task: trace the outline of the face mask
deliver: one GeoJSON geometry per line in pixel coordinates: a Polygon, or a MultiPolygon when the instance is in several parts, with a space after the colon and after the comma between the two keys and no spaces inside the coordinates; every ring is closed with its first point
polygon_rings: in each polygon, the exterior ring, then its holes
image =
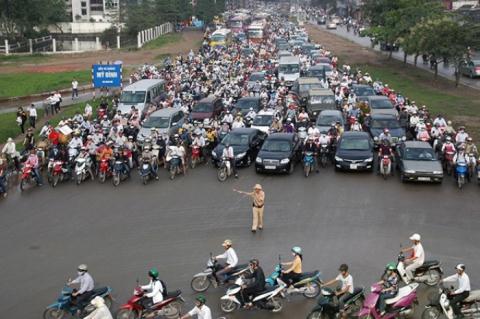
{"type": "Polygon", "coordinates": [[[84,273],[79,271],[77,272],[78,276],[82,276],[84,273]]]}

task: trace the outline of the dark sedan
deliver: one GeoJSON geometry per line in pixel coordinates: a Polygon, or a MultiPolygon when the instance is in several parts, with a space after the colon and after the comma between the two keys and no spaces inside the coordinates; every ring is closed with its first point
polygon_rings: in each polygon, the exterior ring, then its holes
{"type": "Polygon", "coordinates": [[[405,129],[401,127],[400,123],[396,116],[392,115],[384,114],[375,114],[370,116],[367,126],[369,131],[376,144],[382,142],[378,139],[386,127],[389,131],[391,136],[390,145],[394,146],[406,138],[406,134],[405,129]]]}
{"type": "Polygon", "coordinates": [[[262,106],[261,103],[261,99],[258,95],[257,97],[243,97],[238,100],[234,107],[234,113],[236,114],[240,114],[244,116],[249,112],[251,107],[257,113],[261,110],[262,106]]]}
{"type": "Polygon", "coordinates": [[[362,84],[353,84],[352,86],[352,90],[354,94],[358,97],[369,96],[376,96],[376,94],[374,90],[370,85],[362,84]]]}
{"type": "Polygon", "coordinates": [[[267,136],[267,134],[257,129],[251,128],[238,128],[230,131],[216,147],[212,150],[212,159],[215,165],[217,165],[221,159],[225,145],[229,144],[233,149],[236,161],[236,166],[250,166],[252,162],[256,157],[258,152],[267,136]]]}
{"type": "Polygon", "coordinates": [[[367,132],[356,132],[348,131],[350,132],[345,132],[339,140],[335,156],[335,170],[352,170],[354,171],[367,170],[373,171],[373,159],[374,155],[373,150],[373,141],[367,132]]]}
{"type": "Polygon", "coordinates": [[[275,133],[268,136],[258,154],[255,161],[255,167],[257,172],[284,172],[293,173],[295,162],[299,159],[300,149],[300,141],[296,134],[280,133],[275,133]]]}
{"type": "Polygon", "coordinates": [[[441,163],[437,158],[433,149],[429,143],[420,141],[407,141],[397,146],[396,155],[396,161],[400,174],[402,182],[412,181],[427,182],[434,182],[441,183],[443,179],[443,171],[441,163]]]}

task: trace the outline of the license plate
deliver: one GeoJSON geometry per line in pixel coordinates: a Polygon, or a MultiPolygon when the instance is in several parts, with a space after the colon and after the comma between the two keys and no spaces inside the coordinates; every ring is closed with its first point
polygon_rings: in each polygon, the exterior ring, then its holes
{"type": "Polygon", "coordinates": [[[418,177],[418,181],[429,181],[432,179],[429,177],[418,177]]]}
{"type": "Polygon", "coordinates": [[[265,169],[272,170],[276,169],[276,166],[267,165],[266,167],[265,165],[265,169]]]}
{"type": "Polygon", "coordinates": [[[358,168],[358,164],[350,164],[350,169],[352,169],[356,170],[358,168]]]}

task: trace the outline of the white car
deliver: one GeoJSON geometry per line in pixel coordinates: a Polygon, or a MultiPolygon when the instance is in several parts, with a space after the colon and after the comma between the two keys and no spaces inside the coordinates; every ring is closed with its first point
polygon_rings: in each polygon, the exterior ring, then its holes
{"type": "Polygon", "coordinates": [[[327,29],[332,30],[336,30],[337,28],[337,24],[334,22],[329,22],[326,27],[327,29]]]}
{"type": "Polygon", "coordinates": [[[270,127],[273,122],[273,119],[276,117],[281,123],[282,119],[282,118],[279,112],[275,110],[260,110],[254,119],[251,127],[262,131],[268,134],[269,132],[270,127]]]}

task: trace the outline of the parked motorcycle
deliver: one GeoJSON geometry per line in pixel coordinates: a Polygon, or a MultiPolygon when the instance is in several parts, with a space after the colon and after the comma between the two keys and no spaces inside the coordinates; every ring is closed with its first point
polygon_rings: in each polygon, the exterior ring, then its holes
{"type": "Polygon", "coordinates": [[[217,172],[217,177],[220,182],[222,182],[226,181],[226,179],[232,175],[233,171],[231,167],[231,163],[229,159],[225,157],[223,157],[219,165],[217,172]]]}
{"type": "MultiPolygon", "coordinates": [[[[191,282],[191,287],[194,291],[199,292],[204,292],[212,285],[216,288],[218,284],[215,274],[220,268],[216,260],[214,259],[212,253],[207,263],[207,268],[202,272],[195,274],[191,282]]],[[[232,283],[237,279],[239,275],[248,269],[248,264],[240,264],[235,267],[227,276],[225,281],[232,283]]]]}
{"type": "Polygon", "coordinates": [[[411,317],[414,312],[414,306],[418,303],[416,291],[419,285],[418,283],[412,283],[400,288],[396,296],[386,300],[386,313],[382,316],[376,307],[382,291],[382,285],[378,284],[374,284],[371,288],[371,293],[367,295],[361,309],[358,314],[358,317],[362,318],[385,319],[392,319],[402,317],[411,317]]]}
{"type": "MultiPolygon", "coordinates": [[[[454,319],[455,315],[454,314],[448,298],[449,290],[442,285],[440,285],[438,296],[436,293],[425,308],[422,314],[422,319],[436,319],[441,318],[442,314],[448,319],[454,319]]],[[[480,314],[480,290],[475,290],[470,292],[469,296],[461,302],[461,313],[464,318],[477,318],[480,314]]]]}
{"type": "Polygon", "coordinates": [[[112,171],[112,182],[114,186],[119,186],[120,182],[129,178],[129,171],[127,166],[128,164],[121,160],[115,160],[112,171]]]}
{"type": "Polygon", "coordinates": [[[139,287],[135,287],[133,296],[128,300],[126,304],[122,305],[115,315],[115,319],[141,319],[162,317],[171,318],[179,318],[184,300],[181,295],[181,291],[177,290],[169,293],[165,292],[164,295],[164,300],[151,306],[151,307],[145,309],[141,302],[145,292],[139,287]]]}
{"type": "Polygon", "coordinates": [[[104,183],[106,179],[106,178],[112,176],[112,168],[111,170],[110,160],[104,158],[100,160],[98,171],[98,178],[100,182],[100,183],[104,183]]]}
{"type": "MultiPolygon", "coordinates": [[[[57,301],[47,306],[43,314],[43,319],[57,319],[66,317],[68,313],[71,317],[77,317],[79,310],[81,318],[94,310],[94,306],[88,302],[84,308],[79,308],[71,294],[77,290],[72,288],[65,284],[57,301]]],[[[94,289],[92,294],[90,300],[97,296],[103,297],[108,308],[111,308],[113,301],[111,295],[112,289],[109,287],[101,287],[103,288],[94,289]]]]}
{"type": "Polygon", "coordinates": [[[94,175],[92,169],[92,163],[90,157],[82,158],[78,157],[75,161],[75,180],[77,185],[79,185],[89,177],[93,180],[94,180],[94,175]]]}
{"type": "Polygon", "coordinates": [[[245,283],[243,278],[239,277],[231,287],[227,290],[225,295],[220,298],[220,307],[223,312],[230,313],[234,311],[249,302],[251,302],[251,306],[247,309],[264,309],[269,310],[275,313],[280,312],[283,308],[282,297],[281,299],[280,294],[285,287],[284,283],[277,286],[268,288],[255,296],[252,301],[244,301],[242,295],[242,287],[245,283]]]}
{"type": "Polygon", "coordinates": [[[463,162],[457,162],[456,166],[455,167],[457,178],[457,185],[459,189],[462,189],[466,182],[467,178],[468,170],[467,163],[463,162]]]}
{"type": "Polygon", "coordinates": [[[364,300],[364,288],[355,288],[354,291],[349,298],[345,300],[343,309],[340,308],[337,296],[335,294],[334,290],[327,287],[321,288],[321,297],[318,299],[317,304],[311,311],[306,319],[319,319],[323,318],[328,319],[334,319],[338,318],[340,314],[341,309],[345,315],[349,316],[353,316],[357,314],[362,307],[364,300]]]}
{"type": "MultiPolygon", "coordinates": [[[[302,273],[301,279],[290,287],[286,288],[284,292],[281,292],[283,296],[294,294],[303,294],[305,297],[310,299],[315,298],[320,294],[321,280],[321,273],[317,270],[313,272],[308,272],[302,273]]],[[[280,283],[286,287],[288,285],[280,279],[282,272],[282,267],[280,263],[276,265],[274,270],[266,280],[266,287],[273,287],[280,283]]]]}
{"type": "Polygon", "coordinates": [[[311,172],[313,171],[314,167],[314,154],[311,152],[305,152],[303,160],[304,168],[304,173],[305,177],[308,177],[311,172]]]}
{"type": "MultiPolygon", "coordinates": [[[[424,261],[423,265],[415,269],[414,276],[416,282],[422,282],[429,286],[434,286],[438,284],[444,271],[441,268],[440,262],[436,260],[430,260],[428,261],[424,261]]],[[[410,284],[410,280],[408,279],[406,274],[404,261],[405,257],[403,253],[400,253],[398,257],[397,271],[402,279],[406,284],[410,284]]]]}

